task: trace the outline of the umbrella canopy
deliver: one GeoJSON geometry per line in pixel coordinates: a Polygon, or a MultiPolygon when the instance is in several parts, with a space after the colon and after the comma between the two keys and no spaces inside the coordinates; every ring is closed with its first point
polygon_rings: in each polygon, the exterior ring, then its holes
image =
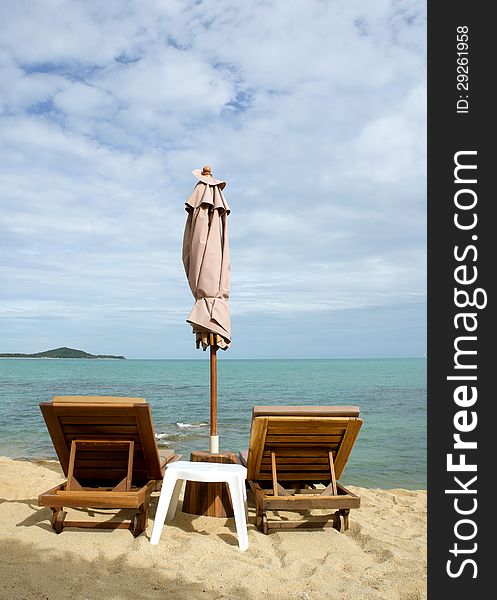
{"type": "Polygon", "coordinates": [[[204,167],[203,171],[197,170],[192,171],[199,181],[185,204],[188,215],[183,238],[183,262],[190,288],[195,299],[195,303],[187,319],[196,335],[197,349],[201,343],[205,351],[211,340],[210,333],[214,334],[215,346],[226,350],[231,342],[230,313],[228,301],[230,289],[230,260],[227,217],[231,213],[222,191],[227,183],[213,178],[208,167],[204,167]]]}
{"type": "Polygon", "coordinates": [[[210,400],[211,415],[210,424],[210,453],[219,452],[219,438],[217,434],[217,385],[216,352],[217,348],[227,349],[231,342],[230,312],[228,303],[230,288],[230,260],[227,219],[230,210],[222,191],[227,183],[212,177],[211,167],[204,167],[202,171],[194,169],[193,174],[199,180],[185,205],[188,215],[183,238],[183,262],[191,291],[195,299],[195,303],[187,319],[192,326],[196,337],[196,346],[205,349],[210,346],[210,381],[211,385],[210,400]]]}

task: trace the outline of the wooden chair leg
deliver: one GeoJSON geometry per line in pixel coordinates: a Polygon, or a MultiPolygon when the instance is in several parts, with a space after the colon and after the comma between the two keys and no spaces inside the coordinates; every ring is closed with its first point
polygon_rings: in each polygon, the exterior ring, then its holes
{"type": "Polygon", "coordinates": [[[340,532],[342,528],[341,518],[340,517],[340,511],[336,511],[333,516],[333,528],[340,532]]]}
{"type": "Polygon", "coordinates": [[[144,509],[142,517],[143,522],[142,523],[142,531],[145,531],[147,527],[148,523],[148,507],[147,505],[144,509]]]}
{"type": "Polygon", "coordinates": [[[344,524],[344,531],[347,531],[349,528],[349,517],[350,509],[340,509],[340,514],[342,515],[344,524]]]}
{"type": "Polygon", "coordinates": [[[60,509],[54,507],[50,507],[52,512],[51,514],[50,521],[53,529],[55,529],[55,526],[57,519],[58,514],[60,509]]]}
{"type": "Polygon", "coordinates": [[[263,511],[261,505],[256,501],[256,528],[260,531],[262,531],[263,519],[263,511]]]}

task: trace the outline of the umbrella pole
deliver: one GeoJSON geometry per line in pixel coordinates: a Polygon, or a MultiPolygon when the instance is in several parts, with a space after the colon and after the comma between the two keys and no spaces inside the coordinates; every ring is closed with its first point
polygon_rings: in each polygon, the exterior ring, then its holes
{"type": "Polygon", "coordinates": [[[216,358],[217,347],[215,343],[215,337],[213,333],[210,333],[210,453],[216,454],[219,453],[219,438],[217,430],[217,365],[216,358]]]}

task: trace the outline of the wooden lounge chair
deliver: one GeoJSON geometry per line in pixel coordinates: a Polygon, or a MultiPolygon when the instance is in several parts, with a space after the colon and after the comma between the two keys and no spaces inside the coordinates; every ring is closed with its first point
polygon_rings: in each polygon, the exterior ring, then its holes
{"type": "Polygon", "coordinates": [[[63,471],[68,480],[40,495],[37,502],[41,506],[48,506],[52,508],[51,524],[58,534],[65,527],[102,528],[106,529],[127,528],[136,536],[145,530],[148,522],[148,509],[151,493],[159,487],[167,463],[180,458],[169,450],[160,457],[156,443],[149,405],[143,398],[76,396],[57,396],[50,402],[39,404],[63,471]],[[135,513],[130,521],[66,521],[64,507],[81,508],[106,508],[133,509],[135,513]]]}
{"type": "Polygon", "coordinates": [[[330,524],[340,531],[342,527],[347,531],[350,509],[360,507],[360,498],[337,482],[344,470],[348,458],[363,421],[359,417],[359,408],[352,406],[256,406],[253,410],[253,415],[248,453],[241,453],[241,459],[248,469],[247,478],[254,494],[256,506],[256,527],[265,533],[272,529],[307,528],[321,527],[330,524]],[[269,520],[268,511],[287,511],[304,512],[305,520],[269,520]],[[312,516],[306,515],[311,509],[332,509],[335,513],[327,516],[312,516]],[[315,488],[319,484],[325,485],[324,489],[315,488]]]}

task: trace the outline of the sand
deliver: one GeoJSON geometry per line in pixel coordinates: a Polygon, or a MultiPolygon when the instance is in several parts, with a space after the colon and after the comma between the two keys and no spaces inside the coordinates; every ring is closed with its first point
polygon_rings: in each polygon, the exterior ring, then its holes
{"type": "Polygon", "coordinates": [[[182,599],[237,600],[259,599],[320,600],[417,600],[426,598],[426,491],[366,489],[348,486],[363,499],[361,509],[351,511],[350,531],[341,533],[331,528],[317,531],[287,531],[266,536],[255,529],[253,506],[249,507],[249,550],[243,553],[238,550],[234,520],[193,516],[178,511],[171,525],[165,525],[159,546],[151,546],[149,542],[156,502],[152,499],[151,516],[147,532],[135,539],[128,530],[85,530],[69,528],[57,536],[49,524],[50,509],[37,507],[37,495],[63,480],[58,467],[0,458],[0,598],[8,600],[108,600],[182,599]]]}

